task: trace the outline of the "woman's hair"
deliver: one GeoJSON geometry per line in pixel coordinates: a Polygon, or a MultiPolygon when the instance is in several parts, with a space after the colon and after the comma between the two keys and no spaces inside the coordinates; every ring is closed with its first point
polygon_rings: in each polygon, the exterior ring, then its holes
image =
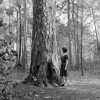
{"type": "Polygon", "coordinates": [[[62,47],[63,52],[66,53],[68,50],[66,47],[62,47]]]}

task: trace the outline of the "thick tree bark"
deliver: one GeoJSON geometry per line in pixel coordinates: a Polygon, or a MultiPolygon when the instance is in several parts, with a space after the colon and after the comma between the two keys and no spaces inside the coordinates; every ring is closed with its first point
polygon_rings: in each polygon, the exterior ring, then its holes
{"type": "Polygon", "coordinates": [[[41,87],[43,85],[47,86],[49,82],[49,80],[56,81],[56,82],[58,81],[58,77],[56,73],[56,71],[58,67],[52,59],[56,61],[57,61],[57,49],[56,36],[55,29],[56,31],[55,23],[55,19],[53,19],[54,15],[55,15],[54,12],[53,6],[55,2],[55,0],[33,0],[33,25],[32,40],[32,44],[31,61],[30,72],[29,76],[25,79],[24,83],[30,82],[34,83],[34,77],[36,78],[38,83],[41,87]],[[51,74],[53,79],[50,79],[50,72],[51,74]]]}

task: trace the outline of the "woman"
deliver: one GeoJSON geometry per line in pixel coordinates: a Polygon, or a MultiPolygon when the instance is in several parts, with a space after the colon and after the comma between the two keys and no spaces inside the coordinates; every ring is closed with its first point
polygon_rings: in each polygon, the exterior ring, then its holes
{"type": "Polygon", "coordinates": [[[67,50],[68,52],[67,48],[63,47],[62,49],[62,53],[63,53],[61,57],[61,64],[60,75],[62,79],[63,83],[63,84],[60,85],[63,86],[64,86],[66,81],[67,75],[67,69],[68,59],[67,50]]]}

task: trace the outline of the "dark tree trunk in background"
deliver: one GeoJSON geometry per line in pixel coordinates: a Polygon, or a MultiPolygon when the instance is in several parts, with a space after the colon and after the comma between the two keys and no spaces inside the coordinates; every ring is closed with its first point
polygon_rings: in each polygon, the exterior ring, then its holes
{"type": "Polygon", "coordinates": [[[31,60],[30,73],[26,79],[25,79],[24,83],[30,82],[34,83],[34,77],[36,78],[39,85],[41,86],[43,85],[48,86],[51,81],[54,82],[58,82],[57,70],[59,70],[59,69],[56,62],[57,60],[57,54],[56,47],[57,49],[57,44],[55,38],[56,40],[56,34],[55,20],[53,19],[55,15],[54,11],[56,10],[54,8],[55,0],[45,0],[47,1],[39,0],[33,0],[33,24],[32,41],[32,45],[31,60]],[[53,58],[53,62],[52,60],[53,58]]]}

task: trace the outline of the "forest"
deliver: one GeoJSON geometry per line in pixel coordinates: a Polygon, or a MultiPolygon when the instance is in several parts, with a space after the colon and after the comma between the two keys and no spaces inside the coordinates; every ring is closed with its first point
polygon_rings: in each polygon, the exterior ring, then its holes
{"type": "Polygon", "coordinates": [[[100,28],[100,0],[42,0],[0,0],[0,100],[100,100],[100,95],[99,97],[100,89],[100,28]]]}

